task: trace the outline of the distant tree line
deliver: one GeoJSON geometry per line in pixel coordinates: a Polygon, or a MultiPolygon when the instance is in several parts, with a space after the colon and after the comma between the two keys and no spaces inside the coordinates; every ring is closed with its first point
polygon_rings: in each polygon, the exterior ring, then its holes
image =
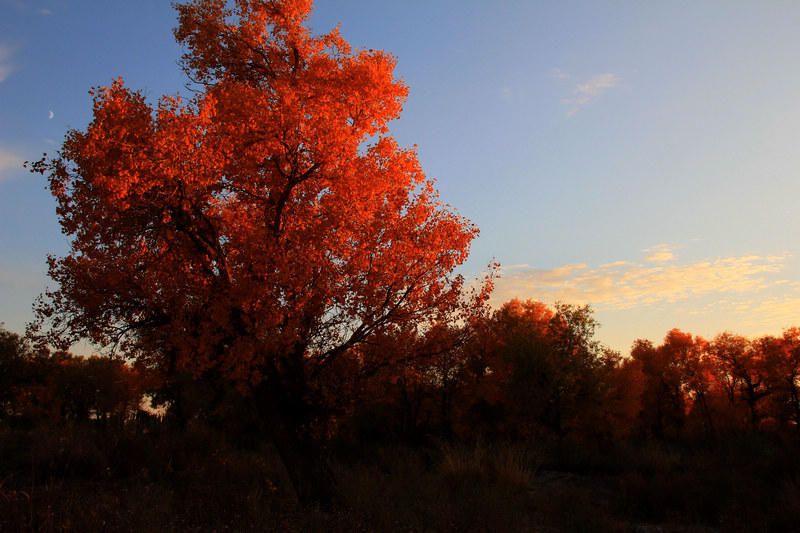
{"type": "MultiPolygon", "coordinates": [[[[304,430],[325,442],[333,438],[367,441],[421,442],[433,438],[524,440],[535,436],[576,440],[647,440],[712,439],[754,431],[793,431],[800,422],[800,328],[787,329],[782,335],[752,339],[726,332],[709,341],[673,328],[659,345],[647,340],[636,340],[627,358],[594,340],[596,323],[590,307],[559,303],[551,307],[534,300],[511,300],[498,309],[455,325],[451,323],[404,331],[355,348],[327,370],[307,405],[314,409],[304,430]]],[[[141,430],[152,411],[142,410],[142,402],[160,404],[164,416],[153,423],[176,429],[199,423],[218,426],[243,443],[266,438],[249,392],[220,374],[156,373],[128,364],[123,358],[85,357],[35,347],[25,338],[0,328],[0,418],[12,424],[45,422],[109,425],[141,430]]]]}
{"type": "MultiPolygon", "coordinates": [[[[800,423],[800,328],[787,329],[782,336],[767,336],[751,339],[725,331],[709,341],[673,328],[660,345],[636,339],[627,358],[594,340],[597,324],[590,307],[559,303],[552,307],[536,301],[515,300],[461,328],[451,330],[449,347],[426,357],[415,357],[408,365],[384,369],[383,375],[371,383],[353,412],[359,421],[372,416],[373,425],[410,440],[431,433],[448,436],[517,439],[546,435],[557,439],[638,440],[710,439],[754,431],[791,431],[800,423]]],[[[361,359],[370,360],[367,349],[361,359]]]]}
{"type": "Polygon", "coordinates": [[[129,423],[139,410],[146,388],[145,377],[122,360],[94,355],[90,357],[79,357],[64,351],[50,351],[45,348],[35,348],[24,338],[0,327],[0,418],[10,421],[21,422],[52,421],[82,423],[92,420],[101,425],[114,424],[120,426],[129,423]]]}

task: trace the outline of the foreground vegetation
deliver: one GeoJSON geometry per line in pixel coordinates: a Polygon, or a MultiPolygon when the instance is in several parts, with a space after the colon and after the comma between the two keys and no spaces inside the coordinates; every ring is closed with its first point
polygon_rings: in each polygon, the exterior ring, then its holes
{"type": "MultiPolygon", "coordinates": [[[[673,330],[659,347],[638,341],[630,358],[622,359],[591,342],[591,333],[577,344],[565,331],[592,333],[591,316],[575,307],[548,308],[536,303],[513,302],[496,312],[490,329],[495,345],[479,334],[451,349],[416,359],[414,366],[398,365],[390,372],[365,375],[361,387],[350,386],[347,406],[320,407],[317,431],[338,488],[338,501],[329,507],[302,506],[283,463],[247,393],[211,375],[158,380],[117,359],[80,357],[35,348],[22,337],[0,330],[0,531],[585,531],[750,532],[793,531],[800,517],[800,434],[772,381],[762,378],[763,392],[751,411],[744,379],[729,400],[720,384],[728,374],[706,372],[707,383],[685,377],[713,344],[673,330]],[[478,379],[468,370],[480,344],[481,365],[491,362],[478,379]],[[140,408],[144,396],[163,406],[159,412],[140,408]],[[554,419],[553,398],[557,392],[562,412],[554,419]],[[572,339],[573,352],[564,352],[565,339],[572,339]],[[572,324],[563,331],[554,324],[572,324]],[[664,370],[657,381],[654,368],[664,370]],[[554,388],[567,381],[571,388],[554,388]]],[[[768,342],[748,341],[749,353],[768,342]]]]}
{"type": "Polygon", "coordinates": [[[342,504],[332,509],[301,509],[279,458],[267,442],[249,448],[236,445],[211,428],[196,426],[177,432],[165,426],[147,433],[126,428],[68,425],[2,428],[0,445],[3,467],[0,488],[0,531],[470,531],[792,531],[800,516],[800,472],[796,438],[777,439],[763,435],[745,436],[709,447],[694,447],[684,443],[617,443],[600,446],[532,440],[525,443],[430,443],[413,445],[394,443],[333,443],[328,455],[342,491],[342,504]]]}

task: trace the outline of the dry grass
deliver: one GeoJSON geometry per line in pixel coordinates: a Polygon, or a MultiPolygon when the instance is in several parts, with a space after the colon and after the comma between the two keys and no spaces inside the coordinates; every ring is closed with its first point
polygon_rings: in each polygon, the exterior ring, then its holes
{"type": "Polygon", "coordinates": [[[480,441],[473,445],[444,445],[441,450],[441,458],[438,468],[439,472],[445,479],[456,482],[464,479],[475,478],[485,483],[502,485],[507,487],[520,488],[528,487],[535,471],[532,461],[524,449],[518,445],[498,445],[488,446],[480,441]]]}
{"type": "Polygon", "coordinates": [[[755,440],[728,443],[718,449],[680,448],[655,443],[642,446],[620,445],[607,451],[589,446],[548,455],[530,445],[479,442],[421,447],[375,443],[331,457],[345,505],[335,511],[300,510],[281,464],[270,445],[255,449],[235,447],[220,434],[208,430],[144,435],[65,426],[45,426],[23,430],[0,429],[0,531],[125,531],[259,531],[340,532],[621,531],[753,532],[790,531],[800,520],[800,464],[795,445],[755,440]],[[531,491],[531,479],[541,464],[541,470],[559,469],[565,482],[547,482],[547,475],[531,491]]]}

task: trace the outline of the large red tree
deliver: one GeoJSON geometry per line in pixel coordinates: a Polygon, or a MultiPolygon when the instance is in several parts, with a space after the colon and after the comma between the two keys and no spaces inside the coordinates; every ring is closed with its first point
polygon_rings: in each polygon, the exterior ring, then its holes
{"type": "Polygon", "coordinates": [[[393,74],[395,59],[383,51],[353,50],[337,31],[314,37],[308,27],[311,0],[197,0],[177,6],[180,22],[174,33],[185,49],[182,65],[198,92],[189,100],[167,95],[155,105],[120,81],[94,91],[94,118],[85,131],[70,130],[57,157],[36,162],[33,169],[48,177],[64,233],[71,237],[71,250],[65,257],[49,259],[49,274],[59,287],[39,300],[37,325],[50,341],[68,344],[81,337],[121,349],[158,369],[219,373],[251,391],[287,467],[301,502],[329,502],[336,489],[312,437],[316,403],[327,369],[350,348],[381,333],[415,324],[431,324],[455,311],[463,298],[463,280],[452,272],[466,258],[477,229],[448,206],[440,204],[432,182],[425,177],[413,149],[401,148],[387,134],[387,122],[399,116],[408,90],[393,74]]]}

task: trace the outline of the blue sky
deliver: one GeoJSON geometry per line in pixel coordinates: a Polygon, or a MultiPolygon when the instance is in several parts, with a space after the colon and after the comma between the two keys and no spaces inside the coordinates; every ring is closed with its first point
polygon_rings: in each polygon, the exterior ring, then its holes
{"type": "MultiPolygon", "coordinates": [[[[800,209],[800,152],[795,145],[800,116],[800,3],[703,1],[580,1],[317,0],[311,24],[318,34],[337,24],[353,46],[387,50],[399,58],[396,72],[411,90],[402,118],[391,125],[392,134],[404,145],[416,144],[425,173],[436,179],[443,199],[482,228],[463,273],[475,278],[494,257],[503,265],[494,300],[497,305],[513,297],[591,304],[601,324],[597,338],[626,355],[634,338],[648,338],[658,343],[673,326],[709,338],[724,330],[747,335],[778,333],[785,327],[800,326],[800,209]]],[[[84,128],[90,119],[91,101],[87,91],[121,76],[129,87],[145,90],[153,100],[164,94],[185,93],[185,80],[176,63],[182,51],[171,38],[176,16],[167,1],[0,0],[0,320],[10,330],[23,331],[34,298],[47,286],[45,256],[67,251],[44,180],[23,170],[20,163],[56,150],[68,128],[84,128]]]]}

